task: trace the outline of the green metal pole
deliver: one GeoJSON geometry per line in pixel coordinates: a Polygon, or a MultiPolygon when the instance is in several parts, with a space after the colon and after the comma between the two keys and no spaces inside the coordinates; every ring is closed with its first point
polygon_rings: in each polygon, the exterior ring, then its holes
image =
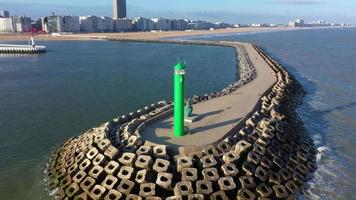
{"type": "Polygon", "coordinates": [[[184,136],[184,88],[185,70],[185,66],[179,62],[174,68],[174,135],[175,137],[179,137],[184,136]]]}

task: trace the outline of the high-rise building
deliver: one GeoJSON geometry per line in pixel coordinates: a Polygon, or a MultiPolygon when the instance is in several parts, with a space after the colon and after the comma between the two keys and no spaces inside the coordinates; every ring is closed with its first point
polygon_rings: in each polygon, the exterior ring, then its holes
{"type": "Polygon", "coordinates": [[[126,0],[113,0],[113,18],[116,19],[121,18],[125,18],[127,17],[126,4],[126,0]]]}
{"type": "Polygon", "coordinates": [[[0,18],[10,18],[10,13],[8,11],[4,10],[2,11],[0,11],[0,18]]]}

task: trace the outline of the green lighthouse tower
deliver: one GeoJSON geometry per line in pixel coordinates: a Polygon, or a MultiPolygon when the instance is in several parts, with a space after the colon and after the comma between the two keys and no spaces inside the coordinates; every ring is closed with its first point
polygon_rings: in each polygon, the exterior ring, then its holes
{"type": "Polygon", "coordinates": [[[174,68],[174,135],[175,137],[179,137],[184,136],[184,89],[185,69],[185,65],[179,62],[178,62],[174,68]]]}

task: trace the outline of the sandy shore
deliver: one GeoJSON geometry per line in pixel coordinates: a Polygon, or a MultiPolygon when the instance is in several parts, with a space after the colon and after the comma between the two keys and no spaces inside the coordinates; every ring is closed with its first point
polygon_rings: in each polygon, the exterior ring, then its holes
{"type": "MultiPolygon", "coordinates": [[[[221,34],[230,33],[237,33],[258,32],[281,31],[287,31],[301,29],[299,28],[284,27],[286,28],[242,28],[226,29],[206,30],[184,31],[157,32],[139,32],[117,33],[82,33],[78,34],[66,35],[55,36],[43,34],[44,35],[36,35],[35,38],[37,41],[46,40],[81,40],[110,39],[139,39],[152,40],[165,38],[186,36],[205,35],[221,34]]],[[[27,33],[25,34],[0,34],[0,41],[27,41],[31,35],[27,33]]]]}

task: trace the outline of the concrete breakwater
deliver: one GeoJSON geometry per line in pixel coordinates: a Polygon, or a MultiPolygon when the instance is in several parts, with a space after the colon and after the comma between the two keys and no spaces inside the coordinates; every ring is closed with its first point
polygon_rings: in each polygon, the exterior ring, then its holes
{"type": "MultiPolygon", "coordinates": [[[[246,119],[240,122],[240,128],[228,135],[222,133],[222,140],[216,144],[208,145],[201,151],[193,152],[188,155],[177,155],[170,151],[166,145],[148,146],[139,134],[144,123],[153,119],[158,120],[169,112],[173,106],[171,102],[161,101],[136,111],[112,120],[77,137],[71,138],[53,152],[49,165],[48,174],[49,178],[48,187],[53,190],[56,199],[230,199],[295,199],[295,195],[299,193],[306,194],[305,182],[310,176],[310,172],[315,171],[315,150],[311,141],[296,114],[295,110],[303,94],[302,89],[295,79],[276,62],[254,45],[255,50],[266,61],[276,74],[276,83],[262,95],[256,107],[246,119]]],[[[240,67],[240,80],[230,85],[222,91],[192,98],[197,103],[224,95],[247,84],[257,76],[254,67],[249,61],[249,56],[239,43],[207,42],[202,44],[228,46],[237,49],[237,55],[240,67]]],[[[193,42],[186,42],[190,44],[200,44],[193,42]]]]}
{"type": "Polygon", "coordinates": [[[28,45],[16,45],[0,44],[0,53],[5,54],[30,54],[41,53],[45,53],[46,51],[46,47],[44,46],[33,46],[35,47],[28,45]]]}

